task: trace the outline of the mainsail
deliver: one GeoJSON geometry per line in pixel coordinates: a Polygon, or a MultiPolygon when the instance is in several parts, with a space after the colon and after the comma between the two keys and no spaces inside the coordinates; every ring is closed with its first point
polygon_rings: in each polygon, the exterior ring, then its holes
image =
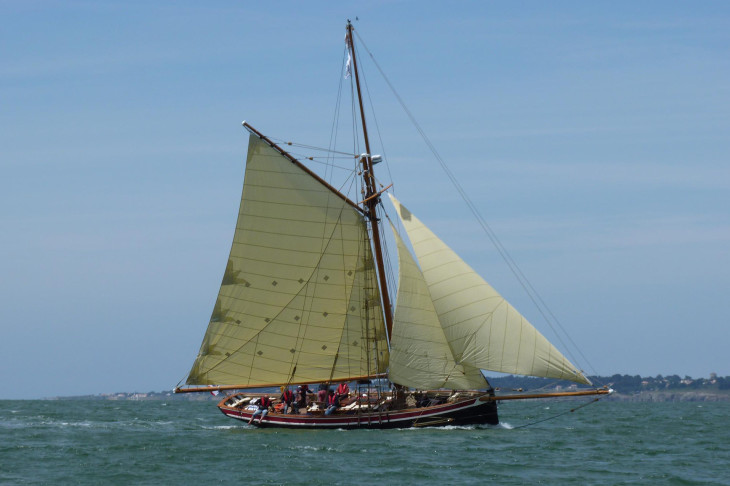
{"type": "MultiPolygon", "coordinates": [[[[421,267],[419,272],[427,288],[428,299],[420,290],[418,300],[422,314],[436,314],[455,363],[462,366],[499,372],[571,380],[579,383],[590,384],[589,380],[496,291],[406,208],[391,195],[392,201],[409,237],[421,267]]],[[[402,304],[399,297],[395,320],[399,326],[414,319],[397,317],[402,304]]],[[[391,359],[399,366],[404,360],[395,352],[391,359]]],[[[412,279],[415,273],[407,263],[405,269],[412,279]]],[[[422,325],[423,329],[430,329],[435,326],[429,319],[429,324],[422,325]]],[[[402,242],[398,245],[401,251],[407,251],[402,242]]],[[[437,349],[443,349],[443,344],[437,343],[437,349]]],[[[414,309],[408,309],[409,314],[414,314],[414,309]]]]}
{"type": "Polygon", "coordinates": [[[385,372],[389,358],[378,288],[364,217],[356,207],[297,163],[251,133],[240,209],[229,259],[211,319],[198,355],[186,383],[247,386],[343,380],[385,372]]]}

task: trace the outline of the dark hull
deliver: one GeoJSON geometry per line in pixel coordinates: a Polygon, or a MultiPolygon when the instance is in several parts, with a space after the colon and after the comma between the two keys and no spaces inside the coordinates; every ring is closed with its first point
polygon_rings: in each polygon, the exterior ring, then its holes
{"type": "MultiPolygon", "coordinates": [[[[498,425],[497,405],[495,401],[490,400],[482,402],[476,397],[456,402],[433,406],[390,411],[362,413],[353,412],[347,413],[338,412],[328,416],[321,414],[293,414],[269,413],[260,424],[257,416],[254,424],[259,427],[293,428],[302,429],[381,429],[465,425],[498,425]]],[[[252,417],[253,411],[226,406],[223,400],[218,406],[222,413],[231,418],[248,421],[252,417]]]]}

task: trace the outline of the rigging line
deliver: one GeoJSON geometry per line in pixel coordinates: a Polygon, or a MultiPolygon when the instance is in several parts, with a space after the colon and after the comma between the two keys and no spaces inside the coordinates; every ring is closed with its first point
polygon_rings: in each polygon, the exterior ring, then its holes
{"type": "Polygon", "coordinates": [[[355,170],[352,170],[349,177],[344,181],[338,189],[341,193],[345,194],[346,193],[352,193],[353,189],[354,184],[355,186],[355,181],[357,178],[357,174],[355,170]],[[347,184],[349,179],[349,188],[346,192],[344,189],[347,184]]]}
{"type": "MultiPolygon", "coordinates": [[[[355,169],[336,165],[322,161],[316,160],[313,159],[294,152],[289,152],[289,154],[296,158],[298,158],[294,156],[299,156],[299,160],[306,158],[306,159],[316,163],[326,165],[327,168],[338,169],[349,173],[349,177],[345,178],[340,186],[335,188],[341,193],[346,194],[350,192],[343,189],[348,184],[348,180],[353,180],[357,177],[357,172],[355,169]]],[[[331,178],[330,176],[330,182],[332,185],[331,178]]],[[[351,188],[353,183],[350,183],[351,188]]]]}
{"type": "Polygon", "coordinates": [[[513,430],[517,429],[524,428],[531,426],[554,419],[567,414],[572,413],[587,406],[597,402],[602,398],[593,398],[593,399],[574,408],[570,409],[549,417],[529,423],[518,426],[512,428],[513,430]]]}
{"type": "MultiPolygon", "coordinates": [[[[344,81],[342,74],[344,71],[345,59],[349,51],[347,46],[344,47],[340,69],[337,74],[338,82],[338,90],[332,124],[330,133],[329,148],[326,149],[328,160],[335,158],[333,154],[343,154],[356,160],[357,156],[350,153],[332,150],[337,145],[338,131],[341,109],[343,105],[342,100],[342,93],[344,81]]],[[[340,337],[335,356],[330,373],[330,383],[332,380],[340,355],[343,351],[341,348],[344,335],[349,336],[350,329],[347,323],[348,319],[345,316],[345,324],[340,333],[340,337]]],[[[349,178],[350,192],[355,185],[357,171],[350,167],[351,175],[349,178]]],[[[352,377],[351,360],[347,358],[346,362],[348,374],[352,377]]],[[[344,180],[340,190],[342,190],[347,185],[348,181],[344,180]]],[[[356,285],[356,277],[352,284],[351,293],[356,285]]],[[[331,167],[341,168],[330,163],[331,167]]],[[[349,337],[345,338],[349,346],[349,337]]],[[[346,301],[348,296],[345,294],[346,301]]],[[[350,87],[352,91],[352,82],[350,87]]],[[[311,148],[317,149],[315,146],[311,148]]]]}
{"type": "Polygon", "coordinates": [[[288,153],[293,156],[296,154],[298,156],[302,159],[310,160],[314,161],[321,160],[333,160],[337,159],[344,160],[351,160],[355,159],[354,157],[344,156],[319,155],[307,155],[302,152],[289,151],[288,153]]]}
{"type": "Polygon", "coordinates": [[[353,153],[360,153],[359,146],[359,141],[357,119],[357,113],[355,89],[354,82],[354,76],[349,76],[350,84],[349,82],[350,92],[350,100],[351,118],[350,116],[352,134],[353,148],[353,153]]]}
{"type": "MultiPolygon", "coordinates": [[[[349,346],[350,327],[348,323],[348,312],[346,309],[345,316],[345,322],[340,333],[340,338],[330,376],[330,382],[331,384],[337,363],[340,358],[341,348],[343,341],[343,336],[347,334],[346,344],[349,346]]],[[[343,287],[343,299],[348,302],[352,299],[352,294],[355,290],[357,283],[357,263],[355,269],[355,275],[350,287],[349,294],[347,292],[347,286],[343,287]]],[[[347,271],[344,267],[345,252],[344,247],[344,239],[342,236],[342,228],[340,228],[340,247],[342,255],[343,267],[343,274],[347,271]]],[[[347,368],[349,377],[353,375],[351,366],[352,362],[348,353],[346,357],[347,368]]],[[[350,184],[351,189],[355,182],[355,177],[352,177],[350,184]]],[[[343,216],[341,211],[339,220],[343,216]]],[[[368,367],[367,374],[371,372],[368,367]]],[[[358,374],[360,373],[361,369],[358,369],[358,374]]],[[[361,250],[358,246],[358,252],[361,250]]],[[[343,279],[347,280],[343,275],[343,279]]]]}
{"type": "Polygon", "coordinates": [[[530,389],[531,394],[532,393],[539,392],[547,389],[548,388],[554,388],[554,387],[559,381],[560,380],[555,380],[550,382],[549,382],[542,386],[536,389],[530,389]]]}
{"type": "Polygon", "coordinates": [[[284,145],[302,148],[323,152],[340,155],[347,156],[347,158],[357,158],[358,154],[349,153],[315,146],[304,144],[288,141],[274,137],[268,137],[273,141],[280,142],[280,145],[284,145]]]}
{"type": "MultiPolygon", "coordinates": [[[[380,145],[382,151],[383,159],[386,163],[386,167],[388,172],[388,175],[391,181],[393,180],[392,174],[389,166],[385,148],[385,144],[383,143],[382,136],[379,126],[378,120],[375,111],[371,95],[370,94],[366,76],[365,69],[364,65],[360,65],[360,74],[364,84],[367,95],[367,99],[370,106],[372,117],[374,121],[375,125],[376,131],[380,145]]],[[[358,35],[358,39],[361,40],[359,34],[358,35]]]]}
{"type": "MultiPolygon", "coordinates": [[[[345,59],[349,52],[348,51],[347,46],[344,47],[340,67],[337,73],[338,89],[330,134],[328,150],[332,151],[337,145],[337,140],[339,133],[338,129],[339,125],[340,115],[342,107],[342,93],[344,81],[342,74],[346,62],[345,59]]],[[[332,154],[328,153],[328,157],[332,154]]]]}
{"type": "Polygon", "coordinates": [[[570,341],[574,348],[578,350],[584,360],[592,369],[593,367],[577,346],[559,321],[554,316],[540,296],[502,244],[494,232],[481,215],[477,208],[460,185],[451,170],[446,166],[445,162],[420,126],[411,112],[369,50],[360,36],[355,32],[378,70],[418,132],[458,192],[489,238],[533,303],[548,324],[552,328],[562,345],[573,361],[578,361],[572,354],[571,348],[566,345],[561,336],[555,328],[554,324],[558,326],[562,332],[570,341]]]}
{"type": "Polygon", "coordinates": [[[288,153],[298,160],[308,160],[315,163],[325,165],[329,168],[342,170],[345,171],[352,171],[352,167],[346,167],[332,164],[327,161],[328,159],[324,161],[316,159],[319,157],[310,157],[300,153],[292,152],[288,153]]]}
{"type": "Polygon", "coordinates": [[[187,380],[187,375],[180,380],[178,382],[175,388],[179,388],[183,382],[187,380]]]}

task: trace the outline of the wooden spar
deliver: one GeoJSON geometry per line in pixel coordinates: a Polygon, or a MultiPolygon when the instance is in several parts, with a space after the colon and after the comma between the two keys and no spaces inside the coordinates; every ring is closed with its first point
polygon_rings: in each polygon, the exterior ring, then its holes
{"type": "Polygon", "coordinates": [[[602,389],[568,392],[559,392],[535,394],[515,395],[493,396],[483,396],[478,399],[481,401],[500,401],[509,400],[532,399],[547,398],[568,397],[594,395],[606,395],[610,394],[614,391],[602,387],[602,389]]]}
{"type": "MultiPolygon", "coordinates": [[[[316,380],[312,381],[303,381],[295,383],[269,383],[250,385],[214,385],[191,388],[183,388],[177,387],[174,389],[174,393],[187,393],[206,392],[230,390],[266,388],[284,386],[309,384],[316,384],[323,383],[322,380],[316,380]]],[[[387,374],[383,373],[378,374],[350,377],[340,380],[332,380],[335,381],[353,381],[370,379],[385,378],[387,374]]]]}
{"type": "Polygon", "coordinates": [[[376,194],[372,195],[366,199],[360,202],[359,204],[362,204],[367,202],[371,199],[379,196],[393,186],[392,182],[391,184],[386,187],[380,191],[376,194]]]}
{"type": "Polygon", "coordinates": [[[363,177],[366,187],[365,203],[367,207],[372,233],[374,251],[380,286],[387,336],[389,342],[392,337],[393,318],[383,260],[382,245],[379,232],[376,208],[380,199],[376,189],[373,171],[372,154],[370,148],[359,78],[359,74],[352,33],[353,28],[348,19],[347,28],[347,34],[348,44],[352,57],[353,68],[359,104],[366,153],[362,160],[363,168],[363,177]]]}
{"type": "Polygon", "coordinates": [[[359,212],[365,214],[366,212],[354,202],[311,170],[288,153],[260,132],[244,121],[242,124],[249,132],[254,134],[275,150],[292,162],[320,183],[326,187],[354,208],[359,212]]]}

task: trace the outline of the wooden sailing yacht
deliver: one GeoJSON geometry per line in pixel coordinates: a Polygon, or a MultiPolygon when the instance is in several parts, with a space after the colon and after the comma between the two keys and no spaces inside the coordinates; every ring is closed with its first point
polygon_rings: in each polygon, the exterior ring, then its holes
{"type": "MultiPolygon", "coordinates": [[[[481,370],[563,379],[590,385],[590,381],[497,292],[391,194],[390,199],[415,252],[417,261],[393,225],[398,255],[399,277],[395,313],[389,296],[380,214],[384,189],[378,190],[373,170],[377,159],[370,149],[352,28],[348,21],[346,39],[353,70],[365,150],[358,160],[364,196],[361,202],[353,201],[245,121],[250,134],[241,204],[232,247],[210,323],[185,385],[175,392],[238,391],[221,399],[217,407],[228,417],[249,421],[258,407],[254,403],[259,395],[245,389],[350,382],[353,390],[334,413],[325,416],[322,404],[315,401],[293,413],[278,406],[255,425],[310,428],[383,428],[498,423],[497,401],[516,397],[496,396],[481,370]]],[[[603,394],[608,390],[590,389],[566,395],[603,394]]]]}

